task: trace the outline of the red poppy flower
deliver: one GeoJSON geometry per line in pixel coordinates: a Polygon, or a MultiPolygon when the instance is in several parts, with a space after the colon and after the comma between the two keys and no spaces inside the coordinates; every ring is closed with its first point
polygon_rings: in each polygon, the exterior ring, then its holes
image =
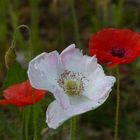
{"type": "Polygon", "coordinates": [[[104,29],[98,32],[94,35],[91,38],[89,42],[89,53],[92,57],[92,55],[96,55],[100,63],[108,63],[108,66],[113,66],[117,64],[124,64],[132,62],[133,60],[139,56],[140,50],[140,36],[139,34],[128,29],[120,29],[106,28],[108,29],[104,29]]]}
{"type": "Polygon", "coordinates": [[[15,105],[18,107],[20,107],[33,104],[39,101],[44,97],[45,93],[45,91],[33,89],[32,88],[28,80],[20,84],[16,84],[12,86],[5,90],[4,89],[3,96],[6,98],[2,100],[0,100],[0,105],[6,105],[10,104],[15,105]]]}

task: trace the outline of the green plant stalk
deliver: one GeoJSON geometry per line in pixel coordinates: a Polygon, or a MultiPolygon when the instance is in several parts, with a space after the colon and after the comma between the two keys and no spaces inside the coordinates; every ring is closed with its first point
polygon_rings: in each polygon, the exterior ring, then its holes
{"type": "Polygon", "coordinates": [[[70,123],[70,140],[75,140],[76,132],[76,119],[77,121],[76,117],[72,117],[74,118],[71,118],[70,123]]]}
{"type": "Polygon", "coordinates": [[[71,9],[73,20],[74,29],[76,42],[79,47],[80,45],[80,40],[79,31],[78,20],[76,14],[75,8],[74,4],[76,4],[74,2],[76,1],[72,0],[70,2],[71,9]]]}
{"type": "Polygon", "coordinates": [[[34,134],[34,140],[37,140],[38,139],[37,126],[37,122],[36,124],[37,120],[37,114],[36,109],[37,111],[36,107],[35,100],[34,90],[33,92],[33,96],[32,96],[34,104],[33,105],[33,120],[34,134]]]}
{"type": "Polygon", "coordinates": [[[29,140],[29,121],[31,109],[28,105],[28,108],[26,108],[25,123],[25,140],[29,140]]]}
{"type": "Polygon", "coordinates": [[[28,55],[29,59],[31,59],[33,54],[32,48],[33,50],[32,46],[31,37],[31,30],[29,26],[22,24],[18,26],[15,28],[15,30],[13,36],[11,47],[12,48],[14,49],[16,45],[16,39],[18,35],[19,29],[24,28],[28,30],[29,34],[29,42],[28,40],[29,44],[28,55]]]}
{"type": "Polygon", "coordinates": [[[114,132],[115,132],[114,136],[114,140],[118,140],[118,132],[119,128],[118,130],[119,122],[119,115],[120,101],[120,76],[119,71],[119,67],[118,65],[116,69],[117,77],[117,92],[116,105],[116,114],[115,118],[116,116],[115,124],[115,128],[114,132]]]}
{"type": "Polygon", "coordinates": [[[25,122],[25,140],[28,140],[28,119],[26,117],[25,122]]]}
{"type": "Polygon", "coordinates": [[[109,17],[109,6],[108,8],[110,1],[111,0],[105,0],[102,8],[103,8],[103,19],[104,25],[108,26],[109,22],[108,24],[109,21],[108,19],[109,17]]]}
{"type": "Polygon", "coordinates": [[[8,4],[6,0],[1,0],[0,3],[0,20],[1,18],[0,25],[0,80],[1,78],[0,87],[2,83],[1,82],[3,81],[6,74],[7,73],[4,61],[4,55],[7,48],[7,29],[8,31],[7,26],[6,19],[7,11],[4,9],[7,9],[7,6],[8,4]]]}
{"type": "Polygon", "coordinates": [[[0,27],[0,32],[1,30],[0,35],[0,42],[2,42],[6,40],[7,26],[5,18],[7,13],[6,13],[5,9],[7,8],[7,1],[5,0],[6,1],[2,0],[0,2],[0,20],[1,18],[0,27]]]}
{"type": "Polygon", "coordinates": [[[25,140],[25,134],[24,136],[25,128],[25,113],[24,108],[21,108],[22,118],[22,129],[21,130],[22,140],[25,140]]]}
{"type": "Polygon", "coordinates": [[[7,51],[6,50],[5,56],[5,60],[6,68],[8,69],[14,64],[16,60],[15,45],[17,35],[18,31],[20,28],[24,28],[28,29],[29,33],[31,33],[30,28],[26,25],[19,25],[15,30],[13,35],[13,39],[11,45],[7,51]]]}
{"type": "Polygon", "coordinates": [[[113,20],[113,25],[114,27],[119,28],[121,26],[123,19],[123,7],[125,0],[119,0],[117,5],[114,5],[113,8],[113,12],[112,10],[113,17],[112,22],[113,20]]]}
{"type": "MultiPolygon", "coordinates": [[[[12,45],[14,45],[15,41],[18,42],[18,46],[23,49],[23,48],[27,47],[27,46],[23,39],[22,35],[19,30],[19,29],[24,28],[26,28],[28,30],[29,34],[29,45],[27,53],[28,53],[27,56],[27,57],[29,61],[32,57],[33,53],[33,48],[30,47],[32,47],[31,42],[31,32],[30,28],[26,25],[19,25],[18,15],[19,17],[19,15],[17,11],[18,9],[18,7],[20,3],[18,0],[15,0],[13,4],[8,5],[8,12],[10,13],[11,21],[12,26],[14,31],[14,37],[13,35],[12,45]]],[[[8,3],[11,3],[9,2],[11,1],[7,0],[8,3]]]]}
{"type": "Polygon", "coordinates": [[[34,103],[33,108],[33,119],[34,131],[34,140],[37,140],[38,139],[37,132],[37,127],[36,120],[37,122],[36,115],[36,105],[34,103]]]}
{"type": "MultiPolygon", "coordinates": [[[[18,0],[15,0],[12,4],[8,5],[7,9],[8,7],[8,11],[10,14],[11,20],[11,24],[13,28],[14,32],[15,31],[19,24],[19,21],[18,16],[19,16],[18,12],[18,8],[19,4],[20,4],[18,0]]],[[[17,31],[16,35],[17,33],[16,38],[16,42],[17,40],[19,44],[18,45],[22,48],[24,48],[24,44],[25,44],[22,37],[21,33],[17,30],[16,33],[17,31]]],[[[10,0],[7,0],[8,3],[10,3],[10,0]]]]}
{"type": "MultiPolygon", "coordinates": [[[[16,38],[18,36],[17,33],[18,35],[18,30],[21,28],[25,28],[29,31],[29,35],[31,38],[31,32],[30,28],[26,25],[22,24],[23,25],[20,25],[16,27],[14,32],[12,41],[11,48],[15,48],[15,44],[16,38]]],[[[29,38],[29,40],[30,40],[30,39],[29,38]]]]}
{"type": "Polygon", "coordinates": [[[28,123],[29,125],[29,120],[31,108],[23,107],[21,111],[22,111],[22,140],[29,140],[29,126],[28,123]]]}
{"type": "Polygon", "coordinates": [[[30,52],[31,51],[33,51],[33,55],[35,55],[39,53],[40,51],[41,53],[40,46],[40,40],[38,28],[40,27],[38,26],[39,20],[39,16],[38,12],[39,14],[38,6],[39,0],[29,0],[30,7],[31,11],[31,27],[32,35],[31,42],[32,40],[32,45],[34,48],[35,49],[31,48],[30,52]]]}

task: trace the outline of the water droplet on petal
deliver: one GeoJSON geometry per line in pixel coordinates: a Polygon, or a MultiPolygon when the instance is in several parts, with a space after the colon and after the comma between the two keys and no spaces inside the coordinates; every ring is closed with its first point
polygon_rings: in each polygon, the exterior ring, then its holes
{"type": "Polygon", "coordinates": [[[41,72],[41,77],[44,77],[45,75],[45,73],[43,72],[41,72]]]}
{"type": "Polygon", "coordinates": [[[101,102],[98,101],[97,103],[99,104],[101,102]]]}
{"type": "Polygon", "coordinates": [[[36,63],[35,62],[34,67],[37,71],[38,68],[36,63]]]}

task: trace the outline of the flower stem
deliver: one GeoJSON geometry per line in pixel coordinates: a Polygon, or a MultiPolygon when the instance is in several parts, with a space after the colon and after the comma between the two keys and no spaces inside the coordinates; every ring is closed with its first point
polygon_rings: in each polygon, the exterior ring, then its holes
{"type": "Polygon", "coordinates": [[[73,117],[70,121],[70,140],[75,140],[76,128],[76,117],[73,117]]]}
{"type": "Polygon", "coordinates": [[[33,119],[34,133],[34,140],[37,140],[38,139],[37,128],[37,107],[35,103],[35,98],[34,89],[33,92],[33,96],[32,97],[34,105],[33,106],[33,119]]]}
{"type": "Polygon", "coordinates": [[[31,40],[31,30],[27,25],[21,24],[23,25],[19,25],[18,28],[17,26],[14,32],[13,39],[12,38],[11,48],[15,48],[15,43],[17,35],[19,29],[24,28],[28,30],[29,34],[29,40],[31,40]]]}
{"type": "Polygon", "coordinates": [[[24,132],[25,130],[25,115],[24,108],[21,109],[22,117],[22,130],[21,128],[22,133],[21,131],[22,136],[22,140],[26,139],[25,138],[24,132]]]}
{"type": "Polygon", "coordinates": [[[26,107],[26,111],[25,120],[25,140],[29,140],[29,121],[30,117],[31,109],[30,107],[26,107]]]}
{"type": "Polygon", "coordinates": [[[118,65],[116,69],[117,77],[117,92],[116,105],[116,114],[115,127],[115,131],[114,140],[118,140],[118,131],[119,119],[119,115],[120,101],[120,76],[119,71],[119,67],[118,65]]]}
{"type": "Polygon", "coordinates": [[[73,22],[74,29],[76,42],[78,46],[80,46],[80,42],[79,29],[78,21],[75,8],[75,0],[71,0],[70,2],[71,10],[72,14],[73,22]]]}
{"type": "Polygon", "coordinates": [[[28,140],[28,121],[26,117],[25,122],[25,140],[28,140]]]}
{"type": "Polygon", "coordinates": [[[29,140],[29,131],[28,133],[29,129],[29,119],[30,115],[29,117],[30,114],[30,110],[31,112],[30,108],[25,107],[27,108],[24,107],[21,109],[22,113],[22,140],[29,140]]]}

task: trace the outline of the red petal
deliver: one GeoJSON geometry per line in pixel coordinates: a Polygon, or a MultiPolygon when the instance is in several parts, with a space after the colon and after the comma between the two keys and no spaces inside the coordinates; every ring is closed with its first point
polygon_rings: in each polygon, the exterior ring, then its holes
{"type": "Polygon", "coordinates": [[[45,93],[46,92],[42,90],[32,89],[32,88],[28,80],[20,84],[16,84],[8,88],[9,89],[4,90],[4,94],[3,94],[6,99],[7,100],[1,100],[0,103],[2,105],[12,104],[18,106],[18,107],[23,106],[30,105],[35,103],[39,101],[44,97],[45,93]]]}
{"type": "Polygon", "coordinates": [[[24,97],[30,95],[32,95],[32,88],[28,80],[20,84],[16,84],[12,86],[5,90],[4,89],[4,94],[3,94],[6,99],[16,99],[24,97]]]}
{"type": "Polygon", "coordinates": [[[10,103],[8,102],[10,101],[6,100],[2,99],[4,100],[0,100],[0,105],[8,105],[10,103]]]}
{"type": "Polygon", "coordinates": [[[89,42],[89,53],[91,56],[96,54],[97,57],[100,63],[105,63],[110,62],[109,66],[110,65],[123,64],[129,63],[139,56],[140,50],[140,36],[139,34],[128,29],[120,29],[106,28],[108,29],[104,29],[98,32],[94,35],[91,38],[89,42]],[[125,50],[125,54],[124,57],[121,58],[117,56],[113,56],[112,52],[112,48],[115,47],[123,48],[125,50]]]}

